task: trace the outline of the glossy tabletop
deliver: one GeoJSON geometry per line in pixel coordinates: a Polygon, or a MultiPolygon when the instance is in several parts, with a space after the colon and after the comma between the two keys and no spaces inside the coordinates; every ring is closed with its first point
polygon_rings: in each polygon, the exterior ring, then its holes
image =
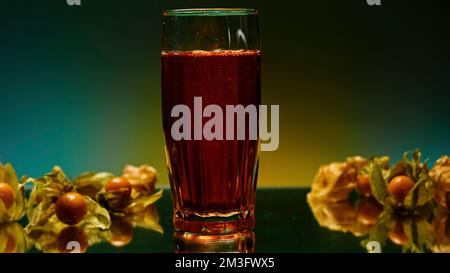
{"type": "MultiPolygon", "coordinates": [[[[309,191],[309,188],[283,188],[281,189],[258,189],[256,207],[256,226],[250,242],[251,246],[244,247],[244,251],[260,253],[275,253],[286,252],[290,253],[309,252],[319,253],[342,252],[368,252],[361,242],[368,237],[369,230],[363,234],[358,234],[345,229],[339,230],[339,227],[333,231],[326,227],[321,227],[306,200],[306,196],[309,191]]],[[[136,227],[128,234],[130,241],[119,247],[112,245],[108,240],[98,241],[90,245],[85,252],[100,252],[104,253],[115,252],[151,253],[156,252],[174,252],[180,249],[180,240],[174,241],[174,231],[172,225],[172,213],[170,191],[165,188],[163,196],[155,205],[157,213],[155,217],[163,230],[153,230],[136,227]]],[[[383,252],[401,252],[402,248],[389,241],[383,248],[383,252]]],[[[346,206],[334,208],[334,214],[345,213],[346,206]]],[[[184,244],[183,251],[199,251],[198,248],[189,249],[189,244],[184,244]]],[[[31,243],[28,252],[41,252],[31,243]]],[[[331,213],[328,217],[334,221],[340,217],[331,213]]],[[[324,206],[322,213],[326,214],[333,210],[324,206]]],[[[214,245],[215,239],[207,240],[209,245],[214,245]]],[[[210,252],[213,248],[205,248],[210,252]]],[[[24,219],[21,224],[27,224],[24,219]]]]}

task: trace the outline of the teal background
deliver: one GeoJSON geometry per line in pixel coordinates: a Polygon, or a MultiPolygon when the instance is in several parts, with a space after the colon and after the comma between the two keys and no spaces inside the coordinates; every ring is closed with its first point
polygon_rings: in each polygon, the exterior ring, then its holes
{"type": "Polygon", "coordinates": [[[49,171],[53,165],[61,165],[71,177],[88,170],[120,173],[123,165],[149,163],[159,170],[162,184],[167,184],[164,159],[160,99],[160,61],[161,13],[163,9],[179,7],[252,7],[260,10],[263,57],[263,104],[280,104],[280,148],[275,152],[262,152],[259,186],[309,186],[320,164],[343,159],[350,155],[390,155],[396,161],[404,151],[419,147],[431,161],[449,152],[450,143],[449,104],[449,21],[443,1],[382,1],[381,7],[369,7],[365,0],[239,1],[194,1],[82,0],[81,7],[69,7],[65,1],[0,0],[0,161],[12,163],[20,175],[39,176],[49,171]]]}

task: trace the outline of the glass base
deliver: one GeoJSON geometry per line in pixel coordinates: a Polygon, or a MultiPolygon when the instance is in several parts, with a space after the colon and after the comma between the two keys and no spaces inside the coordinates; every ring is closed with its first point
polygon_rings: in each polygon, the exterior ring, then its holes
{"type": "Polygon", "coordinates": [[[253,231],[238,232],[238,233],[223,235],[206,235],[194,233],[176,231],[174,234],[175,252],[178,253],[215,253],[213,252],[222,253],[253,253],[255,248],[255,235],[253,231]]]}
{"type": "Polygon", "coordinates": [[[232,212],[224,214],[220,213],[202,213],[202,214],[183,211],[178,210],[174,213],[173,222],[175,230],[180,231],[201,234],[217,235],[226,234],[231,234],[245,231],[253,229],[255,225],[254,211],[250,210],[242,212],[232,212]]]}

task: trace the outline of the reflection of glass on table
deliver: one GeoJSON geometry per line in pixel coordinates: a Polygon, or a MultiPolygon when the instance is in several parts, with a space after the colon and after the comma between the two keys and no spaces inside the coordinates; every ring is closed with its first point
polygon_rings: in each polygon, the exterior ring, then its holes
{"type": "Polygon", "coordinates": [[[206,235],[177,231],[174,234],[175,252],[180,253],[189,253],[212,252],[230,253],[234,252],[239,253],[250,253],[254,252],[255,242],[255,235],[253,231],[238,232],[238,233],[223,235],[206,235]]]}

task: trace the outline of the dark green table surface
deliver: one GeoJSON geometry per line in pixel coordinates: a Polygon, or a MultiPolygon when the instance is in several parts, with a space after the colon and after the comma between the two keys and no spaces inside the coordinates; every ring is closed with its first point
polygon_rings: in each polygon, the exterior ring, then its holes
{"type": "MultiPolygon", "coordinates": [[[[362,238],[356,237],[349,233],[333,231],[320,227],[313,215],[306,201],[306,195],[310,189],[302,188],[288,188],[284,189],[261,189],[257,190],[255,239],[255,252],[259,253],[276,252],[323,252],[367,252],[361,245],[362,238]]],[[[172,224],[172,213],[170,192],[166,189],[162,198],[156,204],[160,219],[160,223],[164,230],[163,234],[140,228],[134,228],[133,239],[128,245],[121,247],[115,247],[107,242],[102,242],[89,247],[87,252],[174,252],[174,234],[172,224]]],[[[394,252],[401,251],[400,247],[388,246],[385,251],[394,252]]],[[[39,251],[33,247],[30,252],[39,251]]]]}

